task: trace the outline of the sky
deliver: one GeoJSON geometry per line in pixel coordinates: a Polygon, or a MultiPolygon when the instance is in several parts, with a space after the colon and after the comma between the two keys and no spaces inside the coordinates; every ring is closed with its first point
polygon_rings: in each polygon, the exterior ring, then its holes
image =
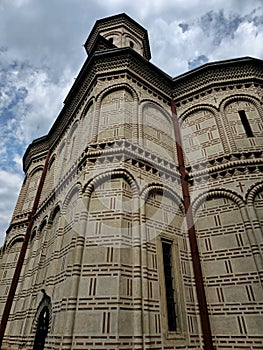
{"type": "Polygon", "coordinates": [[[86,54],[83,45],[97,19],[125,12],[148,30],[152,56],[151,62],[173,77],[177,76],[205,63],[245,56],[249,56],[263,59],[263,0],[110,0],[0,0],[0,247],[3,243],[5,236],[23,179],[22,158],[29,143],[48,132],[63,106],[63,102],[78,73],[86,58],[86,54]]]}

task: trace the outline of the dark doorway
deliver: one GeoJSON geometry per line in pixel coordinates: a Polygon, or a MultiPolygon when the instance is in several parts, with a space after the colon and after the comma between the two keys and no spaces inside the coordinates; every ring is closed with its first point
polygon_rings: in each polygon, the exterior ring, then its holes
{"type": "Polygon", "coordinates": [[[44,348],[45,340],[48,332],[49,322],[49,310],[47,306],[45,306],[42,310],[39,316],[38,320],[37,329],[34,342],[33,350],[43,350],[44,348]]]}

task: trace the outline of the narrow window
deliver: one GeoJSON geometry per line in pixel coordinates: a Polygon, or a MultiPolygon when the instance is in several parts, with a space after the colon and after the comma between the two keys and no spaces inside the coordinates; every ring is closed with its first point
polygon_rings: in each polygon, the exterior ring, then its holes
{"type": "Polygon", "coordinates": [[[112,37],[107,40],[112,44],[113,44],[113,37],[112,37]]]}
{"type": "Polygon", "coordinates": [[[171,331],[176,331],[177,329],[176,315],[175,308],[174,288],[173,284],[172,267],[172,255],[171,257],[172,249],[172,244],[168,242],[163,241],[162,244],[163,259],[164,273],[165,280],[166,300],[167,312],[168,324],[168,330],[171,331]]]}
{"type": "Polygon", "coordinates": [[[131,40],[129,44],[131,48],[134,48],[134,44],[131,40]]]}
{"type": "Polygon", "coordinates": [[[37,329],[34,342],[33,350],[44,350],[45,341],[48,333],[49,321],[49,312],[48,307],[44,307],[39,316],[37,327],[37,329]]]}
{"type": "Polygon", "coordinates": [[[239,115],[245,131],[248,138],[249,137],[254,137],[253,133],[248,120],[246,114],[244,110],[240,110],[239,112],[238,110],[239,115]]]}

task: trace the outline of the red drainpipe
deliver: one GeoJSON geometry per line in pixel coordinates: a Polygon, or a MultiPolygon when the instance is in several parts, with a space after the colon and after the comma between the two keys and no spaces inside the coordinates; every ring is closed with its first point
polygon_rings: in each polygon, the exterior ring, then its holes
{"type": "Polygon", "coordinates": [[[197,295],[199,307],[201,324],[202,328],[204,344],[204,350],[212,350],[213,348],[212,337],[207,305],[204,286],[202,271],[195,228],[194,223],[191,203],[190,198],[189,186],[188,181],[188,174],[185,167],[183,152],[181,135],[180,130],[174,99],[172,97],[171,102],[171,107],[174,125],[176,143],[176,147],[179,166],[179,172],[181,176],[181,183],[187,224],[193,267],[194,274],[196,286],[197,295]]]}
{"type": "Polygon", "coordinates": [[[36,213],[40,199],[41,194],[43,187],[49,161],[51,153],[50,149],[46,157],[45,163],[40,180],[37,191],[32,210],[28,217],[29,221],[21,249],[18,259],[16,267],[11,284],[9,292],[3,313],[0,326],[0,350],[1,348],[3,339],[11,309],[16,290],[18,283],[24,260],[29,240],[34,221],[34,217],[36,213]]]}

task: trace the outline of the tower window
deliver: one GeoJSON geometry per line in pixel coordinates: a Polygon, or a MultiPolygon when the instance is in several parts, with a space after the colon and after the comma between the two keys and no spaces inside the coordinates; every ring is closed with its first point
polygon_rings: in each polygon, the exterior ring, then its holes
{"type": "Polygon", "coordinates": [[[248,137],[252,137],[254,136],[248,120],[246,114],[244,110],[239,110],[238,112],[245,131],[247,136],[248,137]]]}
{"type": "Polygon", "coordinates": [[[111,37],[107,40],[112,44],[113,44],[113,37],[111,37]]]}
{"type": "Polygon", "coordinates": [[[134,44],[131,40],[129,43],[129,46],[132,48],[134,48],[134,44]]]}
{"type": "Polygon", "coordinates": [[[163,261],[164,273],[165,286],[166,296],[167,318],[168,320],[168,330],[171,331],[176,331],[177,329],[177,325],[175,307],[174,287],[173,285],[174,283],[172,273],[172,244],[169,242],[163,241],[162,244],[163,261]]]}

